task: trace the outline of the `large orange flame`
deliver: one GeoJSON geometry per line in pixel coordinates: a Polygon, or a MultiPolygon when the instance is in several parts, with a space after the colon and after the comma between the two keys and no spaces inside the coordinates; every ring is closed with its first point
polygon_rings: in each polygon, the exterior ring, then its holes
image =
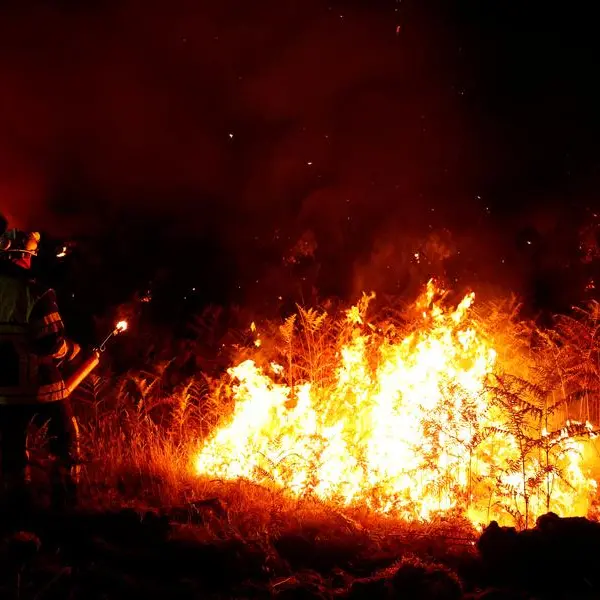
{"type": "Polygon", "coordinates": [[[249,359],[228,370],[234,381],[235,408],[227,423],[213,433],[196,458],[197,473],[227,479],[246,478],[262,484],[275,484],[297,497],[308,493],[341,506],[360,506],[403,518],[428,520],[439,514],[462,512],[475,524],[495,519],[508,524],[518,513],[534,517],[551,509],[565,516],[586,513],[595,482],[583,471],[581,453],[584,441],[571,437],[565,429],[554,434],[552,447],[543,444],[548,432],[540,426],[535,446],[525,446],[507,411],[494,399],[494,374],[498,371],[497,354],[491,341],[468,315],[475,294],[468,294],[455,309],[444,309],[437,287],[431,281],[416,304],[421,324],[403,337],[380,334],[364,320],[369,296],[347,311],[347,322],[354,332],[348,342],[341,344],[332,386],[305,381],[289,386],[280,382],[285,367],[272,363],[270,375],[249,359]]]}

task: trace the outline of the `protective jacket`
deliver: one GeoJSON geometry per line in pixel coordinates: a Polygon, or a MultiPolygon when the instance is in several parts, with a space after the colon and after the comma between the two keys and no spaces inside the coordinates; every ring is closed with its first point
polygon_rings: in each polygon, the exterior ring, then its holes
{"type": "Polygon", "coordinates": [[[8,260],[0,260],[0,404],[27,404],[44,403],[62,400],[68,396],[58,365],[59,360],[70,358],[76,347],[65,338],[65,329],[58,308],[54,290],[42,287],[32,279],[26,269],[21,269],[8,260]]]}

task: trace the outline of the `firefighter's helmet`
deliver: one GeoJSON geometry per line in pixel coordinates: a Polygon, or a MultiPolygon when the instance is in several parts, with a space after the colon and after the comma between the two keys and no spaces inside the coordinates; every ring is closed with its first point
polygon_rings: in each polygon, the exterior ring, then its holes
{"type": "Polygon", "coordinates": [[[0,233],[0,253],[16,254],[18,256],[26,255],[37,256],[39,243],[42,236],[37,232],[27,232],[15,229],[10,229],[0,233]]]}

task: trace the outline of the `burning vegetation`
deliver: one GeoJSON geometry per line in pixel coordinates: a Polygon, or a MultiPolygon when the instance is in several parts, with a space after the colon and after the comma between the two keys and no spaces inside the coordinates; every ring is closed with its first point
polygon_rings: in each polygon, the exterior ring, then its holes
{"type": "MultiPolygon", "coordinates": [[[[550,510],[563,516],[588,515],[596,488],[591,469],[593,426],[589,423],[590,377],[581,353],[597,351],[594,335],[580,320],[560,319],[554,332],[543,332],[515,321],[508,305],[475,312],[473,293],[467,295],[453,308],[447,301],[448,294],[431,281],[412,307],[374,320],[367,315],[373,296],[366,296],[337,319],[315,310],[302,308],[279,327],[267,326],[262,334],[253,323],[254,351],[227,371],[233,383],[215,391],[232,409],[201,447],[194,461],[197,474],[229,480],[240,478],[282,489],[291,496],[319,499],[337,507],[358,507],[404,519],[427,521],[442,515],[466,516],[474,525],[496,521],[523,527],[550,510]]],[[[597,323],[597,307],[588,318],[597,323]]]]}

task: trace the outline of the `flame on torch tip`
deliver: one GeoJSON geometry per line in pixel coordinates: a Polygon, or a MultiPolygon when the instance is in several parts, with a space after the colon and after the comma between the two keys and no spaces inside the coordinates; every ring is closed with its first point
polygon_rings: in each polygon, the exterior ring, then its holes
{"type": "Polygon", "coordinates": [[[127,321],[123,320],[116,323],[115,327],[99,346],[98,349],[99,352],[104,352],[106,348],[106,345],[110,339],[121,333],[127,329],[128,325],[127,321]]]}

